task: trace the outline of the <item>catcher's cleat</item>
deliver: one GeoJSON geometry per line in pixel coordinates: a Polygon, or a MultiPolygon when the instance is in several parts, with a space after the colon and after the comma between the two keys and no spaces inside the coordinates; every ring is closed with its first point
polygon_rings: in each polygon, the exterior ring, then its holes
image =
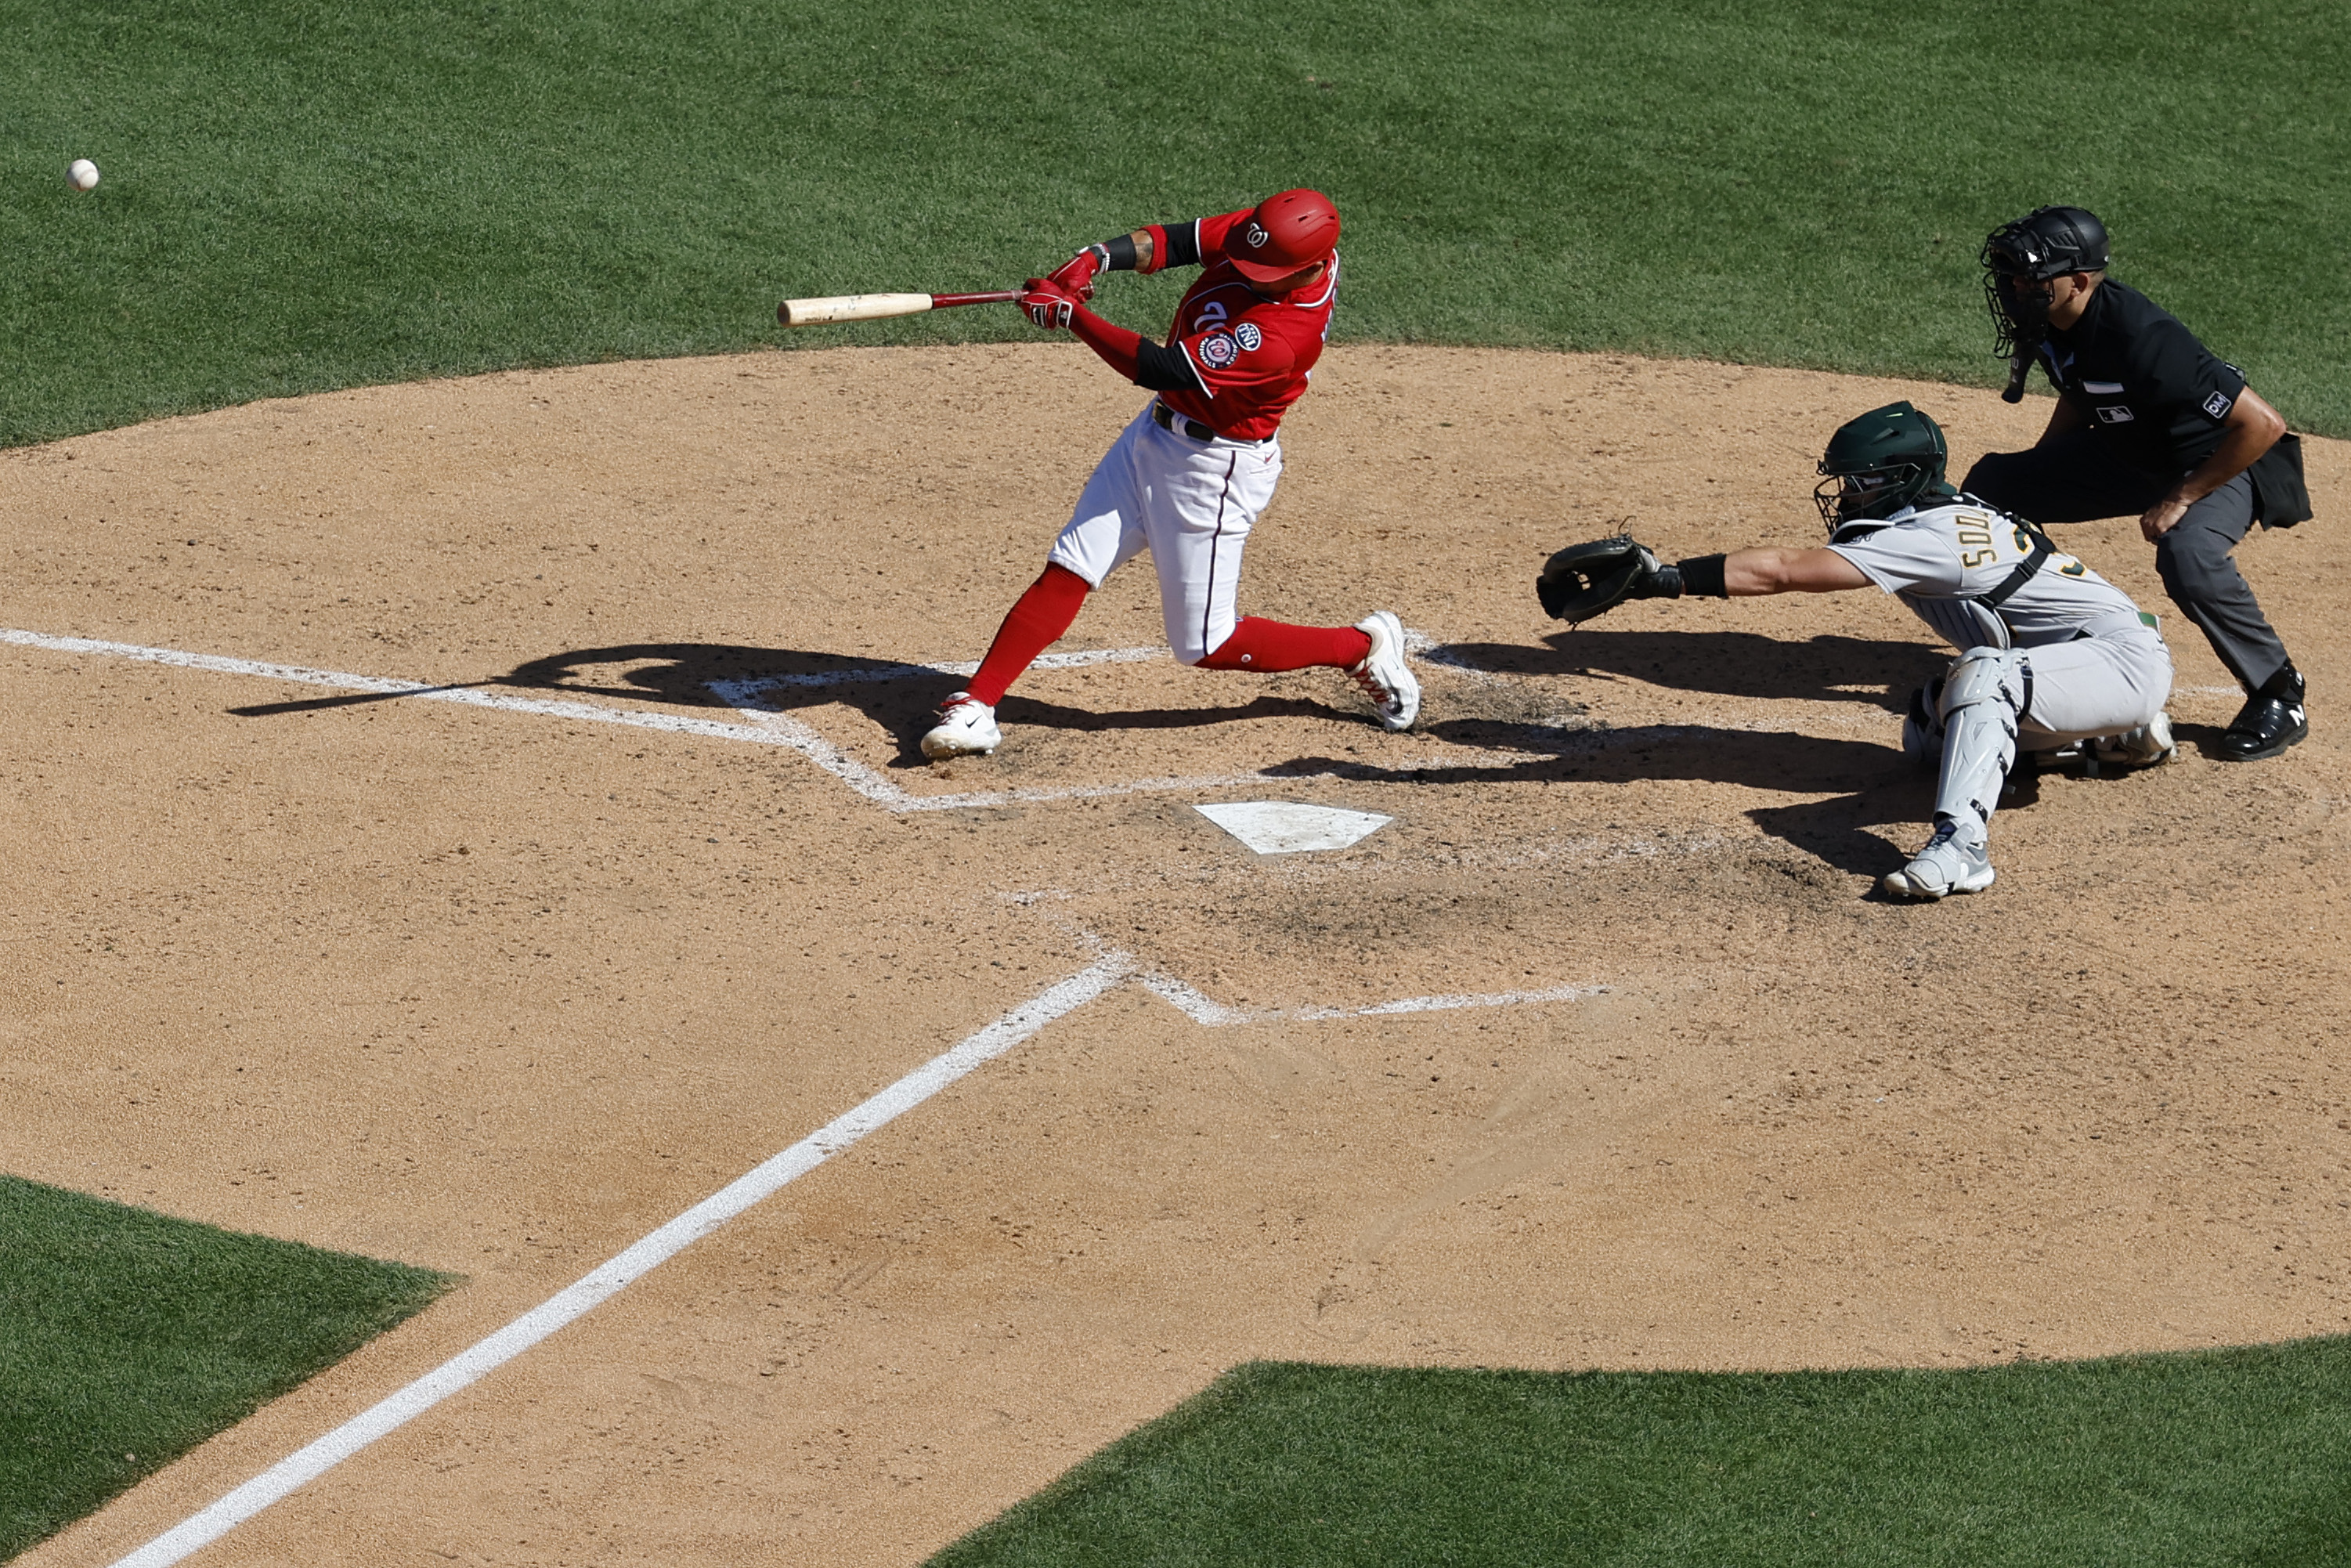
{"type": "Polygon", "coordinates": [[[2177,748],[2168,715],[2159,711],[2148,724],[2111,737],[2102,737],[2086,743],[2090,756],[2101,764],[2131,768],[2146,768],[2164,765],[2175,758],[2177,748]]]}
{"type": "Polygon", "coordinates": [[[1001,743],[1001,734],[995,720],[993,708],[974,699],[967,691],[952,693],[942,704],[937,714],[939,722],[921,737],[920,747],[926,758],[941,760],[962,756],[991,754],[1001,743]]]}
{"type": "Polygon", "coordinates": [[[1416,719],[1420,702],[1420,687],[1405,661],[1404,632],[1399,620],[1392,612],[1377,611],[1354,625],[1372,640],[1367,656],[1347,671],[1371,701],[1378,719],[1386,729],[1398,732],[1409,729],[1416,719]]]}
{"type": "Polygon", "coordinates": [[[1958,823],[1948,819],[1938,821],[1933,837],[1920,853],[1899,870],[1885,874],[1879,885],[1892,896],[1934,902],[1950,894],[1978,893],[1990,887],[1997,878],[1985,844],[1963,845],[1957,838],[1958,823]]]}

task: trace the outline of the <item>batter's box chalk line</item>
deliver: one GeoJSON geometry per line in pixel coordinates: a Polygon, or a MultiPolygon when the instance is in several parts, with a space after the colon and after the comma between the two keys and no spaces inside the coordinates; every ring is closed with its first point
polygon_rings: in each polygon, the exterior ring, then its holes
{"type": "MultiPolygon", "coordinates": [[[[1141,794],[1186,793],[1301,781],[1300,772],[1270,769],[1210,776],[1163,776],[1103,784],[916,795],[852,756],[763,695],[790,689],[971,674],[976,664],[888,664],[707,683],[712,695],[739,715],[732,721],[570,700],[526,696],[477,685],[452,685],[0,627],[0,643],[287,683],[781,748],[794,752],[862,798],[893,812],[909,813],[1141,794]]],[[[1598,726],[1562,737],[1571,754],[1682,738],[1708,728],[1774,731],[1786,726],[1727,718],[1707,725],[1613,729],[1598,726]]],[[[1392,761],[1373,771],[1382,777],[1468,767],[1523,765],[1534,753],[1454,746],[1444,754],[1424,759],[1392,761]]],[[[1165,648],[1124,648],[1043,654],[1035,667],[1054,669],[1162,658],[1165,648]]],[[[1484,680],[1505,681],[1524,678],[1496,672],[1478,672],[1484,680]]],[[[1834,724],[1881,724],[1873,717],[1832,719],[1834,724]]],[[[1424,633],[1407,633],[1424,649],[1433,646],[1424,633]]],[[[1440,660],[1455,669],[1474,668],[1454,660],[1440,660]]],[[[1349,777],[1347,768],[1332,767],[1332,777],[1349,777]]]]}
{"type": "Polygon", "coordinates": [[[1217,1028],[1280,1021],[1324,1021],[1348,1019],[1389,1017],[1469,1009],[1500,1008],[1541,1003],[1576,1001],[1606,993],[1606,988],[1591,984],[1503,992],[1448,994],[1406,998],[1358,1008],[1338,1008],[1311,1005],[1287,1009],[1240,1009],[1218,1003],[1185,981],[1157,971],[1142,976],[1140,984],[1204,1027],[1217,1028]]]}
{"type": "Polygon", "coordinates": [[[1552,990],[1413,998],[1357,1009],[1311,1008],[1251,1011],[1225,1008],[1184,982],[1159,973],[1143,974],[1134,956],[1115,949],[1102,951],[1093,963],[1023,1003],[649,1233],[561,1291],[292,1454],[114,1563],[114,1568],[169,1568],[222,1538],[235,1527],[548,1338],[697,1241],[838,1154],[1129,978],[1135,978],[1204,1026],[1362,1018],[1573,999],[1601,993],[1603,987],[1565,987],[1552,990]]]}

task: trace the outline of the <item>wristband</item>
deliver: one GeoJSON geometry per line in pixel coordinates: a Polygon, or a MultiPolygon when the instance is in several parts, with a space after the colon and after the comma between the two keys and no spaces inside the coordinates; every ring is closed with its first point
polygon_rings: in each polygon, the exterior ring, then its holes
{"type": "Polygon", "coordinates": [[[1102,253],[1103,257],[1103,270],[1134,270],[1138,260],[1136,247],[1131,234],[1123,234],[1101,243],[1093,248],[1102,253]]]}
{"type": "Polygon", "coordinates": [[[1683,592],[1688,596],[1728,598],[1725,570],[1726,554],[1680,559],[1671,570],[1677,573],[1683,592]]]}

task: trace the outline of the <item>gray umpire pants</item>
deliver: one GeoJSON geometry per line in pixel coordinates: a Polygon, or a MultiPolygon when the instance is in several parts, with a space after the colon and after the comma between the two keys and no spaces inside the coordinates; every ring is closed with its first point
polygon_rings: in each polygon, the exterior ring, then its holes
{"type": "MultiPolygon", "coordinates": [[[[2217,654],[2248,693],[2256,691],[2289,662],[2283,644],[2263,614],[2231,554],[2257,519],[2254,493],[2249,476],[2241,474],[2196,503],[2156,547],[2157,570],[2173,603],[2203,632],[2217,654]]],[[[2096,433],[2078,430],[2023,452],[1987,455],[1970,470],[1961,489],[1990,504],[2045,526],[2140,515],[2167,493],[2172,481],[2113,457],[2096,433]]]]}

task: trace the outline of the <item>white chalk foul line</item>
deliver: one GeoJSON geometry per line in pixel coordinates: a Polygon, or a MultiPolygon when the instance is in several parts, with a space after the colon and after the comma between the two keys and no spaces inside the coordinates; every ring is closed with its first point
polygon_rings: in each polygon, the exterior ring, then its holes
{"type": "Polygon", "coordinates": [[[176,1563],[399,1427],[569,1324],[647,1272],[817,1166],[1111,988],[1134,968],[1127,954],[1113,952],[999,1019],[664,1225],[548,1301],[244,1484],[116,1563],[114,1568],[161,1568],[176,1563]]]}

